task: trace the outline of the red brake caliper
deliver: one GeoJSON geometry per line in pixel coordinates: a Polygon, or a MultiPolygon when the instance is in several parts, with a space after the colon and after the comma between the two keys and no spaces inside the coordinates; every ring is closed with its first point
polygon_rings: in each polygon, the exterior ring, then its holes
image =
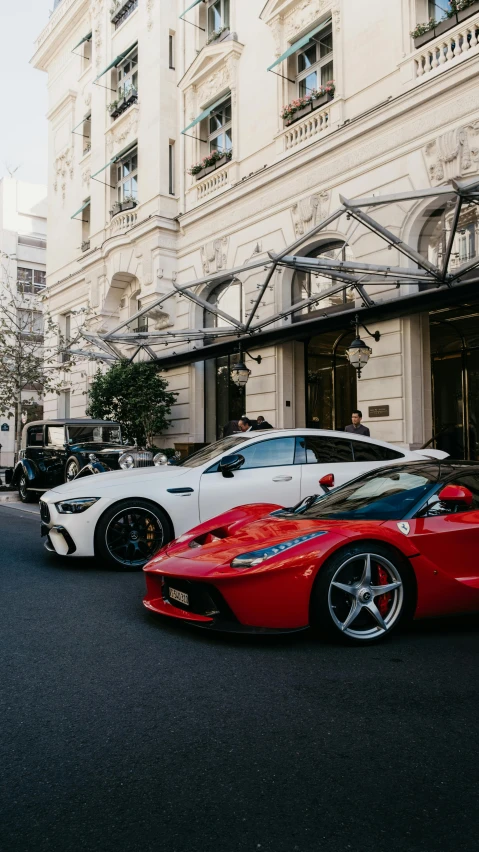
{"type": "MultiPolygon", "coordinates": [[[[391,593],[387,593],[376,598],[376,604],[380,612],[383,617],[387,614],[391,600],[391,593]]],[[[387,573],[380,565],[377,566],[378,574],[378,585],[387,585],[389,581],[387,573]]]]}

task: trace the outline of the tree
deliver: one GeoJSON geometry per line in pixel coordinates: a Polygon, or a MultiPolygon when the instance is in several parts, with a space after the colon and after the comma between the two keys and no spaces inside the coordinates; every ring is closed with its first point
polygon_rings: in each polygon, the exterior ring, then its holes
{"type": "Polygon", "coordinates": [[[169,424],[168,417],[177,395],[167,390],[168,384],[158,373],[158,369],[154,363],[148,362],[131,363],[127,361],[118,361],[105,374],[98,370],[95,376],[90,390],[89,403],[86,413],[91,417],[119,421],[123,426],[125,438],[139,445],[152,446],[154,436],[162,433],[169,424]]]}
{"type": "Polygon", "coordinates": [[[15,418],[17,449],[20,445],[22,426],[22,413],[28,413],[30,406],[37,404],[45,392],[58,392],[64,381],[64,374],[74,364],[70,356],[67,363],[62,363],[60,353],[65,350],[66,342],[58,327],[49,314],[43,311],[39,294],[25,291],[21,284],[13,284],[8,265],[9,256],[2,253],[0,274],[0,415],[15,418]]]}

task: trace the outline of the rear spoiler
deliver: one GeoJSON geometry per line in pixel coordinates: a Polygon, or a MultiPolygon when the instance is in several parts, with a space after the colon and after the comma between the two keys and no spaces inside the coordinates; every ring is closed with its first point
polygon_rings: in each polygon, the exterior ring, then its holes
{"type": "Polygon", "coordinates": [[[422,458],[427,457],[435,459],[442,460],[449,457],[448,453],[439,450],[426,448],[427,449],[423,449],[414,451],[419,456],[422,458]]]}

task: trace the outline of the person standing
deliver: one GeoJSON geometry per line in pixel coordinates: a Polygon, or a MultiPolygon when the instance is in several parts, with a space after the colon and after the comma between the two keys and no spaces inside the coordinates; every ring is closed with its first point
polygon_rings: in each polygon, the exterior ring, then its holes
{"type": "Polygon", "coordinates": [[[256,423],[252,427],[254,431],[258,430],[273,429],[273,427],[269,422],[265,420],[264,416],[261,415],[257,417],[256,423]]]}
{"type": "Polygon", "coordinates": [[[240,431],[243,432],[248,432],[252,430],[252,424],[248,417],[243,416],[242,419],[239,420],[238,425],[240,431]]]}
{"type": "Polygon", "coordinates": [[[352,412],[351,419],[352,423],[345,427],[345,432],[362,435],[370,438],[370,432],[369,428],[361,424],[362,417],[362,413],[359,409],[352,412]]]}
{"type": "Polygon", "coordinates": [[[238,424],[239,421],[235,420],[231,420],[223,427],[223,437],[227,437],[239,432],[240,431],[238,424]]]}

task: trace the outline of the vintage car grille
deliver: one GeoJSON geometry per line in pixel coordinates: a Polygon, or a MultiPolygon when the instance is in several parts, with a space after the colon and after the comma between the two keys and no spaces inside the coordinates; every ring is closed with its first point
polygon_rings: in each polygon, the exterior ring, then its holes
{"type": "Polygon", "coordinates": [[[40,512],[41,520],[46,523],[50,523],[50,513],[49,508],[47,503],[41,500],[40,501],[40,512]]]}
{"type": "Polygon", "coordinates": [[[135,467],[145,467],[153,465],[153,453],[146,451],[138,451],[132,455],[136,456],[135,467]]]}

